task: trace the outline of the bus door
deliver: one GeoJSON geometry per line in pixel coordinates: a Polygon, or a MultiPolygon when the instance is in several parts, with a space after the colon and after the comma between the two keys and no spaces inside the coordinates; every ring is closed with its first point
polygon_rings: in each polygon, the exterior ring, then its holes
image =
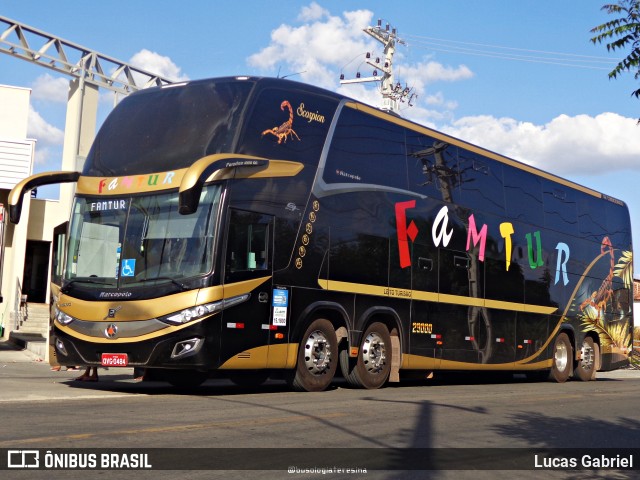
{"type": "Polygon", "coordinates": [[[226,231],[227,235],[223,286],[225,299],[230,300],[249,293],[248,299],[223,311],[221,329],[221,364],[228,362],[231,368],[261,369],[267,367],[268,347],[270,335],[270,319],[272,300],[273,216],[237,209],[230,209],[226,231]]]}

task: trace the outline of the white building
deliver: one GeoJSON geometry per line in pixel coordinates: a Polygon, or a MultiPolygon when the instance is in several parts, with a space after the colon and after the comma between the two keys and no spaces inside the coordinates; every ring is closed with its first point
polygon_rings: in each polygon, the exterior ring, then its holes
{"type": "Polygon", "coordinates": [[[0,338],[7,339],[12,331],[16,331],[21,327],[24,320],[26,302],[44,307],[49,303],[50,290],[49,281],[52,265],[52,251],[55,227],[67,221],[68,211],[61,209],[58,201],[32,199],[25,196],[23,215],[24,220],[17,225],[9,223],[7,206],[9,192],[17,183],[30,175],[33,170],[36,141],[27,137],[27,127],[31,89],[0,85],[0,199],[2,219],[0,223],[0,282],[0,338]]]}

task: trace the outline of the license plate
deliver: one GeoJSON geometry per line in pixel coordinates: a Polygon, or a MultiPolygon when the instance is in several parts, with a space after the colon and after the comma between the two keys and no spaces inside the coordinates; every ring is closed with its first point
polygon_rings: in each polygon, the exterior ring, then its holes
{"type": "Polygon", "coordinates": [[[107,367],[126,367],[128,364],[128,355],[125,353],[103,353],[101,359],[101,365],[107,367]]]}

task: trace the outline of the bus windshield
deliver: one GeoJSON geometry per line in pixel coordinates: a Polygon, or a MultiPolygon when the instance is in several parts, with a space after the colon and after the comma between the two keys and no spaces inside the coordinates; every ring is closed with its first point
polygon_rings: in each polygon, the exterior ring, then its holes
{"type": "Polygon", "coordinates": [[[132,197],[80,197],[76,198],[71,219],[67,265],[65,276],[66,283],[81,283],[83,288],[109,289],[148,286],[169,282],[184,288],[181,280],[206,274],[212,270],[215,228],[221,189],[218,184],[203,188],[197,212],[185,216],[178,212],[178,192],[132,197]]]}

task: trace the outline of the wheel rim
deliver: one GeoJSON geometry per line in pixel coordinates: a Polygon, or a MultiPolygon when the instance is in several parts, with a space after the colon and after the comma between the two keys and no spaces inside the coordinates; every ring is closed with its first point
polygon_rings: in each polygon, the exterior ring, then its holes
{"type": "Polygon", "coordinates": [[[556,347],[555,352],[554,359],[556,367],[559,371],[565,371],[567,367],[568,363],[568,358],[569,358],[567,346],[563,343],[559,343],[556,347]]]}
{"type": "Polygon", "coordinates": [[[386,363],[386,350],[383,338],[375,332],[371,332],[364,340],[362,348],[362,358],[365,369],[370,373],[375,374],[380,372],[383,370],[386,363]]]}
{"type": "Polygon", "coordinates": [[[581,366],[586,370],[590,370],[593,368],[595,360],[595,352],[593,347],[588,344],[589,343],[583,342],[581,350],[581,366]]]}
{"type": "Polygon", "coordinates": [[[329,369],[331,361],[331,346],[327,338],[320,330],[316,330],[309,335],[304,346],[304,361],[306,369],[311,373],[315,375],[320,375],[324,373],[329,369]]]}

